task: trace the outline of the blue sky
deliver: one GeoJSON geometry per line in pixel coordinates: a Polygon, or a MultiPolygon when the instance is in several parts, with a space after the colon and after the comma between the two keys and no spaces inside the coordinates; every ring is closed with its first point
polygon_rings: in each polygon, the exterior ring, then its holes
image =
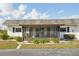
{"type": "Polygon", "coordinates": [[[63,16],[69,16],[77,14],[79,15],[79,4],[28,4],[29,8],[30,9],[35,8],[39,11],[44,11],[48,12],[48,13],[50,16],[50,18],[59,18],[63,16]],[[57,13],[60,11],[64,11],[59,14],[57,13]]]}
{"type": "Polygon", "coordinates": [[[60,18],[78,18],[79,14],[79,4],[75,3],[76,4],[71,3],[73,4],[69,3],[71,4],[66,3],[62,3],[58,4],[59,3],[55,4],[57,3],[25,3],[27,4],[21,3],[14,3],[12,4],[0,4],[0,19],[20,19],[18,18],[22,19],[33,18],[37,18],[35,19],[40,18],[57,18],[55,19],[60,18]],[[22,8],[24,9],[20,11],[19,9],[23,9],[22,8]]]}
{"type": "MultiPolygon", "coordinates": [[[[52,3],[46,4],[38,4],[30,3],[32,4],[28,3],[30,4],[24,4],[28,6],[27,8],[29,13],[33,8],[36,8],[38,12],[47,12],[49,16],[49,18],[57,18],[66,17],[74,15],[79,15],[79,4],[75,3],[76,4],[66,4],[68,3],[64,4],[65,3],[61,4],[52,3]],[[62,12],[58,14],[58,12],[61,12],[59,11],[64,11],[62,12]]],[[[16,8],[21,4],[13,4],[14,8],[16,8]]]]}

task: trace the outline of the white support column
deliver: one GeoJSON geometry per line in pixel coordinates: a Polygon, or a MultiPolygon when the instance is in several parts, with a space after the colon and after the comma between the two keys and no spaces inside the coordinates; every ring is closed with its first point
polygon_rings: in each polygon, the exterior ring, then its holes
{"type": "Polygon", "coordinates": [[[30,34],[30,30],[29,32],[30,28],[28,26],[28,35],[30,34]]]}
{"type": "Polygon", "coordinates": [[[44,36],[47,36],[47,28],[44,28],[44,36]]]}
{"type": "Polygon", "coordinates": [[[29,34],[29,27],[27,27],[26,30],[26,36],[30,35],[29,34]]]}
{"type": "Polygon", "coordinates": [[[35,32],[35,28],[33,28],[33,36],[31,37],[35,38],[36,33],[35,32]]]}
{"type": "Polygon", "coordinates": [[[66,33],[68,31],[67,28],[69,26],[65,26],[66,30],[66,33]]]}

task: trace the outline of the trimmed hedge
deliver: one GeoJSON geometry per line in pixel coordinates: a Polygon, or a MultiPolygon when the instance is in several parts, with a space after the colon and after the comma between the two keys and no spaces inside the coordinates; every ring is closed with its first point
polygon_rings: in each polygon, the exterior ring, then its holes
{"type": "Polygon", "coordinates": [[[42,43],[44,43],[42,44],[50,42],[50,40],[45,38],[33,38],[33,41],[32,39],[33,43],[37,44],[42,43]]]}
{"type": "Polygon", "coordinates": [[[52,38],[52,41],[55,43],[59,43],[60,41],[60,39],[58,38],[52,38]]]}
{"type": "Polygon", "coordinates": [[[74,39],[75,37],[75,35],[73,34],[64,34],[64,38],[67,39],[74,39]]]}
{"type": "Polygon", "coordinates": [[[21,37],[16,37],[16,39],[15,37],[16,41],[21,42],[23,41],[21,37]]]}

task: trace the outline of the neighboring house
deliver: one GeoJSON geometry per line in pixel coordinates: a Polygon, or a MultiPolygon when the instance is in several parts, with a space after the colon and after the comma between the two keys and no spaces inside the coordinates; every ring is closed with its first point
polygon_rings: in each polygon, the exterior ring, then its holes
{"type": "Polygon", "coordinates": [[[32,38],[37,37],[56,37],[63,38],[63,35],[66,34],[72,33],[75,34],[75,38],[79,39],[79,19],[36,19],[38,20],[34,19],[36,20],[32,19],[27,19],[25,20],[6,20],[3,24],[7,26],[8,27],[7,31],[9,36],[15,37],[16,36],[21,36],[22,37],[23,35],[23,41],[27,36],[34,37],[32,38]]]}

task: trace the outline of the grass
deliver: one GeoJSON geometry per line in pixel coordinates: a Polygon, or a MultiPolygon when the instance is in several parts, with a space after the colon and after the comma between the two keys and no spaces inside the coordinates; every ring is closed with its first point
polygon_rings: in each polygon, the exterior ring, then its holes
{"type": "Polygon", "coordinates": [[[76,41],[68,41],[63,43],[55,44],[24,44],[21,48],[25,49],[26,48],[79,48],[79,40],[74,40],[76,41]]]}
{"type": "MultiPolygon", "coordinates": [[[[18,45],[16,41],[3,40],[1,38],[0,43],[0,49],[15,49],[17,46],[18,45]]],[[[8,32],[4,30],[0,30],[0,38],[3,33],[7,33],[8,32]]]]}
{"type": "Polygon", "coordinates": [[[17,46],[18,45],[16,41],[0,41],[0,49],[15,49],[17,46]]]}

